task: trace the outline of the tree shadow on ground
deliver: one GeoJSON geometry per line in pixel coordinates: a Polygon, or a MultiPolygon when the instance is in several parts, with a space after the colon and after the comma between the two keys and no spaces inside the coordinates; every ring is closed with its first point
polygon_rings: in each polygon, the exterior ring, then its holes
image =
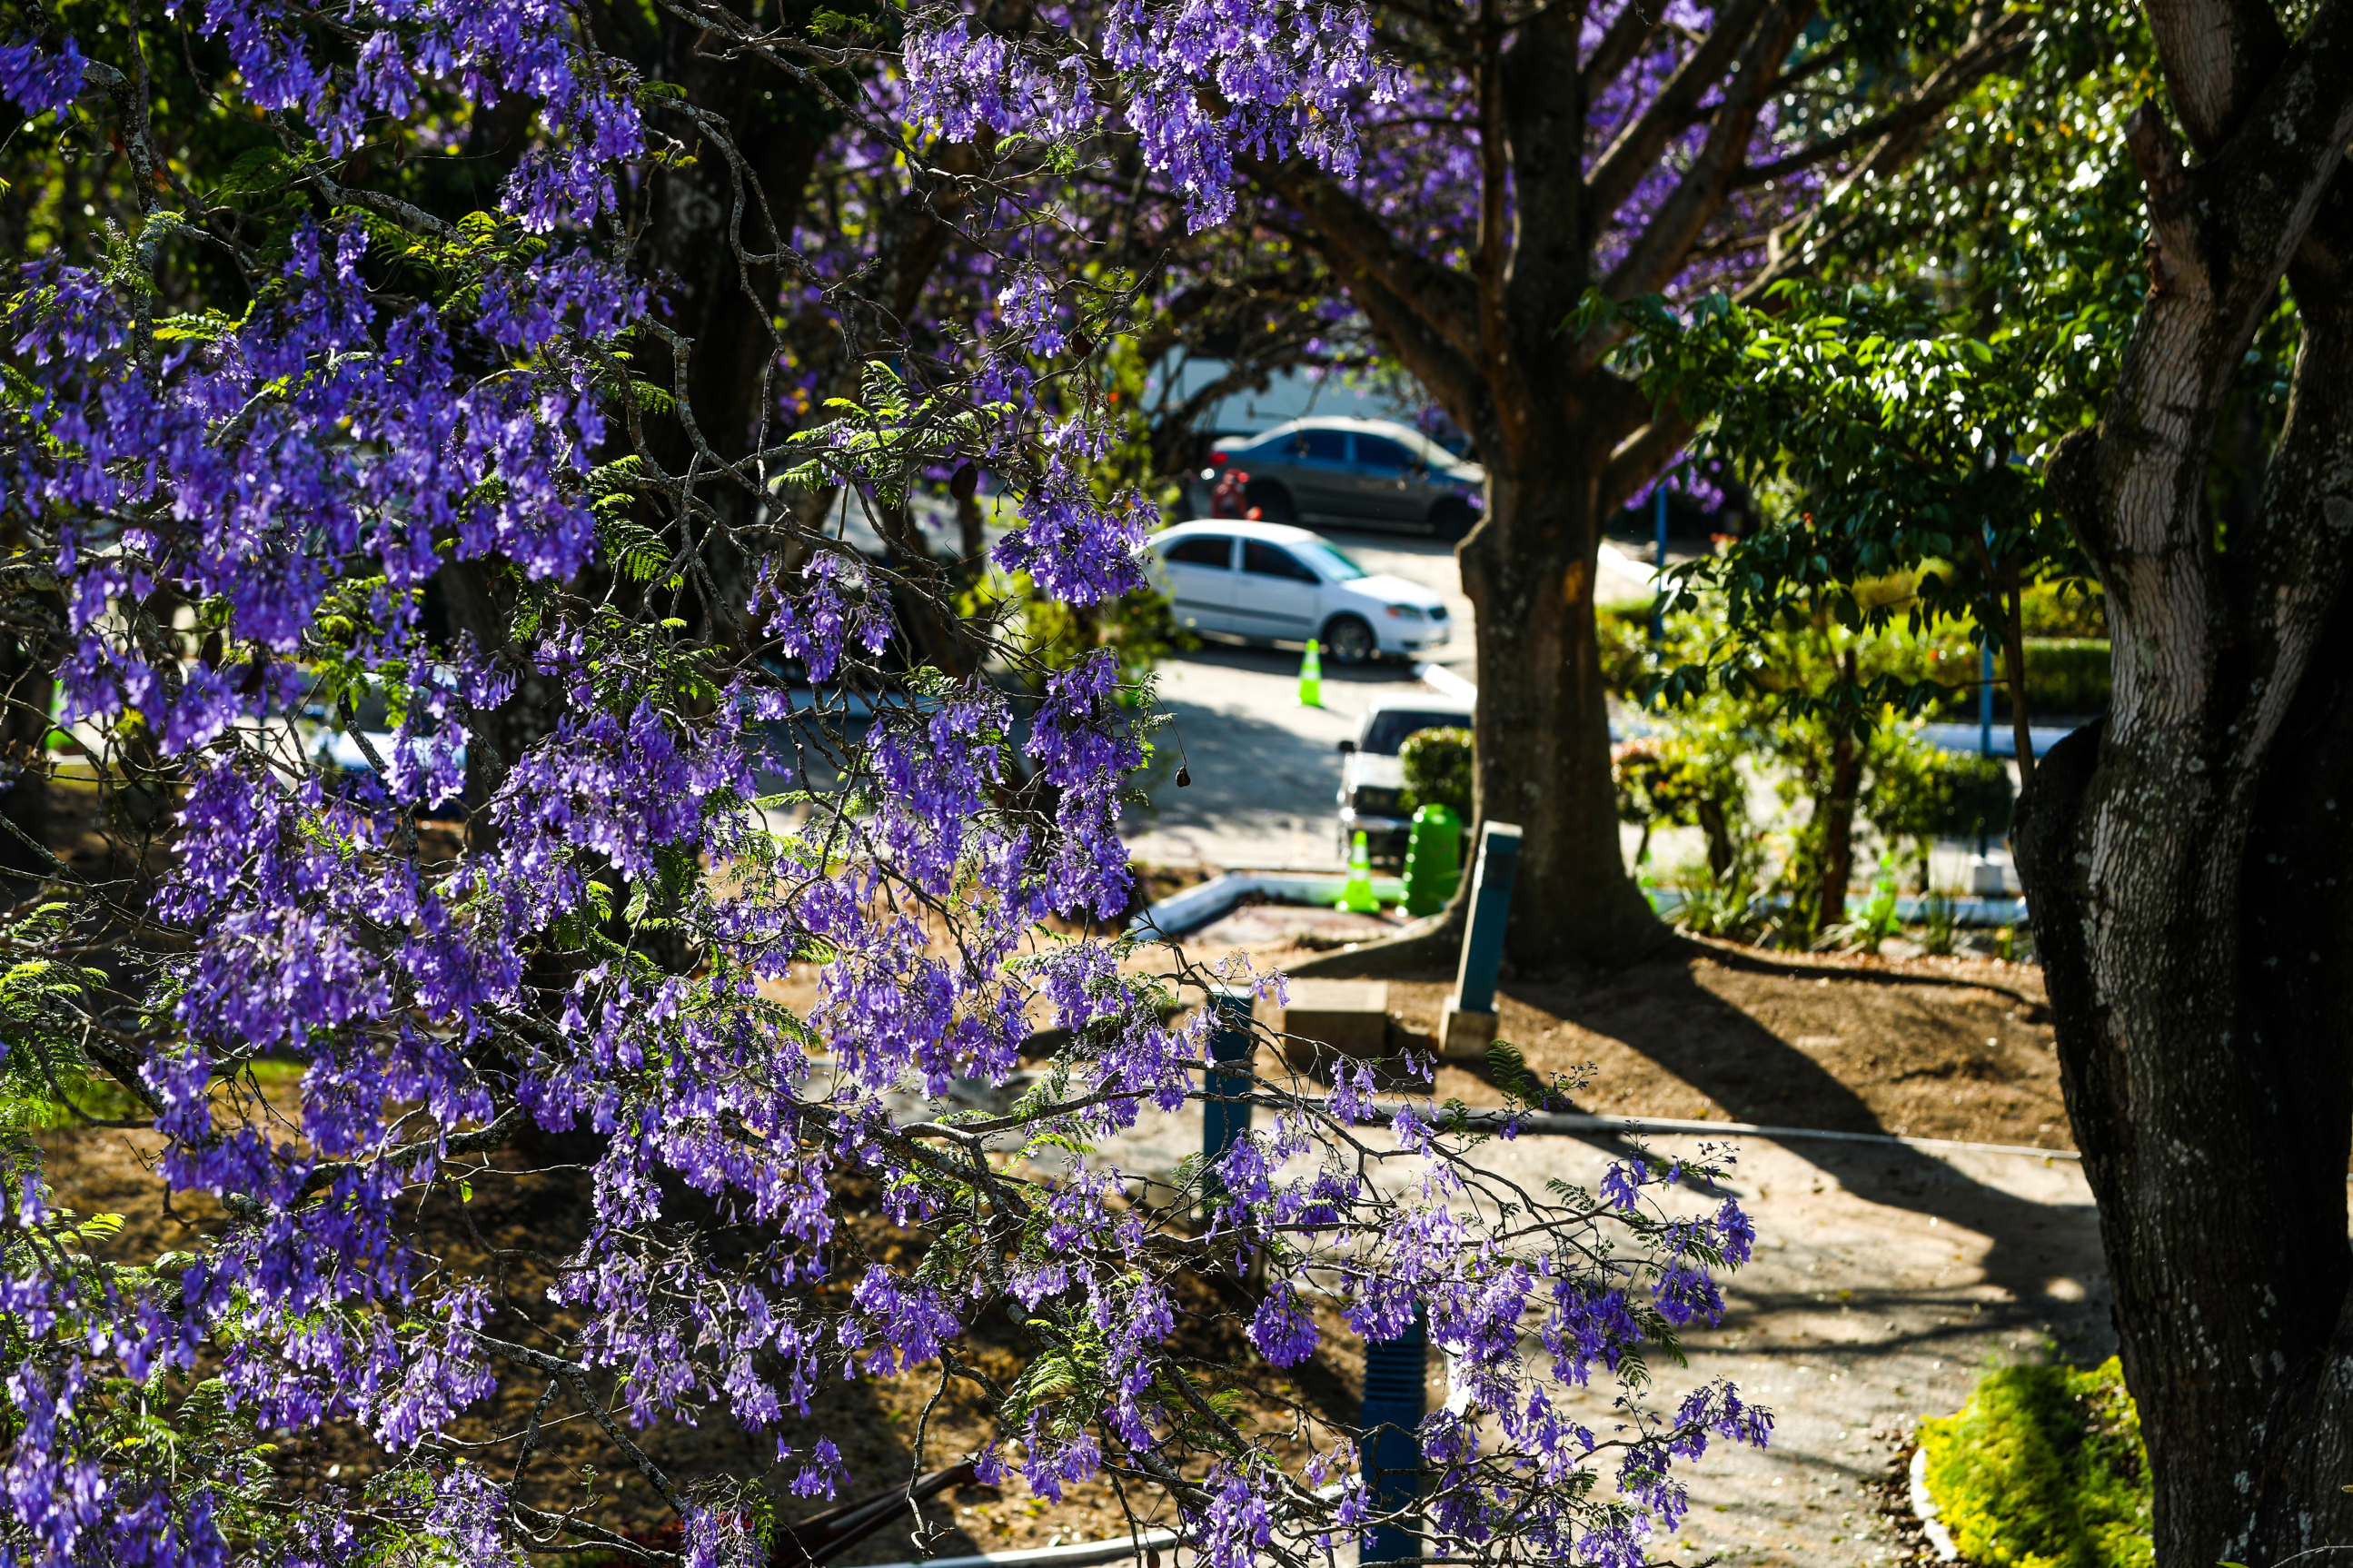
{"type": "MultiPolygon", "coordinates": [[[[1861,1095],[1810,1057],[1697,983],[1682,954],[1670,953],[1636,966],[1648,1005],[1639,1008],[1618,1007],[1606,988],[1506,983],[1504,993],[1567,1021],[1616,1039],[1719,1103],[1730,1107],[1775,1104],[1783,1097],[1806,1107],[1803,1125],[1843,1132],[1892,1133],[1861,1095]]],[[[1868,1202],[1915,1212],[1987,1237],[1992,1244],[1981,1266],[1984,1279],[2021,1300],[2042,1300],[2059,1239],[2088,1239],[2096,1257],[2096,1217],[2090,1205],[2057,1206],[2023,1200],[1971,1176],[1932,1151],[1901,1143],[1863,1144],[1791,1139],[1783,1146],[1868,1202]]],[[[1787,1120],[1767,1114],[1753,1118],[1765,1122],[1787,1120]]]]}

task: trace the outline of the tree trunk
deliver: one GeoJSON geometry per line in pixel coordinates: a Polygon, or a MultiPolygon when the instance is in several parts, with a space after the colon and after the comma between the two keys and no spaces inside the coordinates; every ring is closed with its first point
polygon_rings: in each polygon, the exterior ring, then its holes
{"type": "Polygon", "coordinates": [[[45,847],[48,820],[47,746],[54,681],[37,638],[0,627],[0,908],[20,901],[56,869],[45,847]]]}
{"type": "MultiPolygon", "coordinates": [[[[2325,9],[2237,136],[2213,130],[2216,57],[2195,36],[2178,38],[2177,102],[2211,155],[2194,173],[2180,168],[2161,119],[2145,110],[2131,134],[2151,195],[2150,289],[2099,433],[2071,436],[2053,458],[2051,482],[2106,587],[2116,677],[2110,714],[2055,749],[2030,776],[2015,837],[2053,1006],[2066,1104],[2099,1208],[2124,1363],[2151,1451],[2158,1568],[2275,1563],[2353,1533],[2353,1255],[2348,1248],[2346,1177],[2353,1103],[2353,611],[2347,591],[2353,519],[2353,205],[2337,172],[2353,129],[2353,19],[2342,3],[2325,9]],[[2206,498],[2219,413],[2259,310],[2284,268],[2306,331],[2285,426],[2266,471],[2258,517],[2218,547],[2206,498]]],[[[2228,26],[2211,31],[2230,63],[2228,26]]]]}
{"type": "Polygon", "coordinates": [[[1667,934],[1626,870],[1611,784],[1609,721],[1594,616],[1595,563],[1599,541],[1599,476],[1579,468],[1573,454],[1491,468],[1487,515],[1459,549],[1464,589],[1477,609],[1476,816],[1517,824],[1524,829],[1505,953],[1521,969],[1544,970],[1575,960],[1620,964],[1642,955],[1667,934]]]}
{"type": "Polygon", "coordinates": [[[1704,833],[1707,846],[1706,859],[1713,876],[1720,880],[1730,869],[1734,862],[1735,851],[1730,830],[1730,816],[1723,803],[1714,798],[1705,798],[1698,802],[1695,811],[1698,825],[1704,833]]]}
{"type": "Polygon", "coordinates": [[[1821,870],[1817,890],[1814,927],[1817,932],[1842,920],[1852,871],[1852,831],[1862,771],[1862,754],[1852,730],[1841,731],[1834,741],[1828,794],[1818,807],[1823,817],[1821,870]]]}

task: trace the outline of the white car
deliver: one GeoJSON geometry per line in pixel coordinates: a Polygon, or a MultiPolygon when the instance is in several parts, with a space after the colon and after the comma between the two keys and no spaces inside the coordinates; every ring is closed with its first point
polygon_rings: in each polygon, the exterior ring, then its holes
{"type": "Polygon", "coordinates": [[[1377,657],[1408,658],[1443,646],[1451,636],[1450,613],[1435,591],[1391,575],[1368,574],[1331,542],[1311,531],[1288,525],[1240,520],[1202,520],[1169,527],[1147,542],[1158,576],[1180,622],[1191,629],[1262,642],[1319,640],[1323,650],[1337,664],[1355,665],[1377,657]]]}
{"type": "Polygon", "coordinates": [[[1401,860],[1406,851],[1410,824],[1400,805],[1405,780],[1399,753],[1406,740],[1425,730],[1445,728],[1472,729],[1475,710],[1468,704],[1435,697],[1376,699],[1366,710],[1356,738],[1337,743],[1344,754],[1338,841],[1345,860],[1359,830],[1366,834],[1370,855],[1377,861],[1401,860]]]}

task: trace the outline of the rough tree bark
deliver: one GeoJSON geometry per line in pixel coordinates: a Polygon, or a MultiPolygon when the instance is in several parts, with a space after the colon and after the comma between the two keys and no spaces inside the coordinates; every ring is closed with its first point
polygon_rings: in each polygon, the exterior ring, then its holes
{"type": "MultiPolygon", "coordinates": [[[[1814,926],[1818,931],[1838,923],[1843,917],[1852,875],[1853,827],[1864,761],[1855,731],[1850,728],[1840,731],[1833,743],[1827,793],[1816,805],[1819,819],[1823,823],[1821,873],[1815,898],[1814,926]]],[[[1851,686],[1856,679],[1856,653],[1851,645],[1844,658],[1844,678],[1851,686]]]]}
{"type": "MultiPolygon", "coordinates": [[[[2021,19],[1984,5],[1968,44],[1910,99],[1856,130],[1757,169],[1745,164],[1755,127],[1814,7],[1809,0],[1724,0],[1709,32],[1651,104],[1588,162],[1588,105],[1653,42],[1668,14],[1657,6],[1627,5],[1592,50],[1580,53],[1583,8],[1552,5],[1507,19],[1498,0],[1487,0],[1477,21],[1445,36],[1442,47],[1476,61],[1482,201],[1471,265],[1453,268],[1398,236],[1348,189],[1299,163],[1264,172],[1264,183],[1302,217],[1296,235],[1321,254],[1389,349],[1476,441],[1490,478],[1484,517],[1458,550],[1479,636],[1476,812],[1525,830],[1505,952],[1523,969],[1630,962],[1666,936],[1626,871],[1610,788],[1608,724],[1592,610],[1600,525],[1674,458],[1690,427],[1602,365],[1614,329],[1564,335],[1589,287],[1618,301],[1660,290],[1678,277],[1734,192],[1839,158],[1883,174],[1908,159],[1945,106],[2021,47],[2021,19]],[[1672,184],[1609,266],[1596,256],[1607,223],[1647,181],[1672,169],[1672,184]],[[1670,155],[1692,125],[1708,126],[1703,145],[1687,158],[1670,155]]],[[[1463,896],[1444,915],[1397,944],[1335,957],[1328,968],[1375,968],[1439,960],[1458,942],[1463,896]]]]}
{"type": "Polygon", "coordinates": [[[54,680],[45,661],[37,657],[36,640],[12,626],[0,626],[0,909],[12,905],[33,894],[41,880],[54,874],[55,863],[45,848],[49,816],[45,759],[54,680]]]}
{"type": "Polygon", "coordinates": [[[2162,115],[2144,108],[2130,138],[2148,189],[2150,289],[2100,428],[2063,444],[2050,477],[2107,591],[2116,669],[2110,713],[2048,754],[2022,798],[2016,841],[2052,1001],[2068,1110],[2098,1203],[2124,1363],[2151,1449],[2159,1568],[2274,1563],[2353,1533],[2353,1260],[2347,1240],[2347,1167],[2353,1107],[2353,605],[2347,595],[2353,521],[2353,197],[2343,168],[2353,129],[2353,3],[2331,0],[2292,47],[2257,0],[2153,0],[2148,8],[2174,106],[2196,157],[2185,169],[2162,115]],[[2226,389],[2263,310],[2284,275],[2305,331],[2288,413],[2253,518],[2218,544],[2206,484],[2226,389]]]}

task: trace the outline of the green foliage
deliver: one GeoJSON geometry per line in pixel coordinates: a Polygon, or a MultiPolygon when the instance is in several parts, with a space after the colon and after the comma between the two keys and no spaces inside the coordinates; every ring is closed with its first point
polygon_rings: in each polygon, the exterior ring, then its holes
{"type": "Polygon", "coordinates": [[[1843,925],[1840,932],[1846,943],[1864,952],[1877,954],[1885,939],[1896,933],[1902,924],[1897,916],[1898,889],[1892,859],[1883,858],[1868,900],[1853,921],[1843,925]]]}
{"type": "Polygon", "coordinates": [[[1984,1568],[2147,1568],[2153,1562],[2151,1494],[2140,1424],[2116,1358],[2087,1372],[2057,1366],[2014,1366],[1988,1375],[1959,1414],[1921,1426],[1928,1489],[1963,1558],[1984,1568]]]}
{"type": "Polygon", "coordinates": [[[1731,715],[1719,713],[1717,720],[1669,727],[1620,743],[1612,749],[1612,776],[1620,818],[1643,827],[1643,843],[1637,860],[1646,858],[1650,833],[1658,826],[1699,826],[1709,842],[1708,865],[1713,872],[1727,868],[1733,857],[1733,840],[1745,823],[1745,789],[1736,767],[1741,748],[1738,730],[1720,721],[1731,715]]]}
{"type": "Polygon", "coordinates": [[[1921,942],[1924,952],[1934,956],[1947,956],[1954,952],[1957,925],[1956,902],[1952,898],[1932,890],[1926,897],[1923,907],[1924,921],[1921,942]]]}
{"type": "Polygon", "coordinates": [[[2072,582],[2038,584],[2024,589],[2021,599],[2023,633],[2029,639],[2055,638],[2105,639],[2107,636],[2105,595],[2096,582],[2072,582]]]}
{"type": "Polygon", "coordinates": [[[1653,675],[1658,653],[1651,639],[1651,603],[1647,600],[1639,605],[1596,605],[1595,611],[1598,648],[1605,687],[1613,694],[1634,699],[1653,675]]]}
{"type": "MultiPolygon", "coordinates": [[[[1650,731],[1613,749],[1613,775],[1621,818],[1643,826],[1645,855],[1652,827],[1696,825],[1709,839],[1705,862],[1678,868],[1668,879],[1683,895],[1676,923],[1698,934],[1809,943],[1823,931],[1870,947],[1894,931],[1892,887],[1879,889],[1889,907],[1850,922],[1843,910],[1820,909],[1841,757],[1853,773],[1855,815],[1875,830],[1888,854],[1912,846],[1926,886],[1927,848],[1936,839],[2006,832],[2013,791],[2002,762],[1936,747],[1922,735],[1926,716],[1868,701],[1873,689],[1936,693],[1929,709],[1976,702],[1977,650],[1957,641],[1915,636],[1903,624],[1852,629],[1827,614],[1782,613],[1767,629],[1735,630],[1720,594],[1704,589],[1666,617],[1662,646],[1646,660],[1737,659],[1742,679],[1688,684],[1645,718],[1650,731]],[[1750,820],[1752,789],[1769,786],[1786,813],[1766,832],[1750,820]]],[[[1906,578],[1855,584],[1858,599],[1874,606],[1900,605],[1909,591],[1906,578]]]]}
{"type": "Polygon", "coordinates": [[[1528,1068],[1525,1055],[1516,1045],[1498,1039],[1489,1045],[1487,1055],[1491,1081],[1509,1098],[1535,1104],[1543,1104],[1546,1098],[1546,1085],[1528,1068]]]}
{"type": "Polygon", "coordinates": [[[1472,732],[1465,728],[1444,727],[1422,730],[1405,740],[1398,753],[1404,780],[1398,808],[1408,816],[1424,804],[1446,805],[1466,824],[1472,820],[1474,759],[1472,732]]]}
{"type": "Polygon", "coordinates": [[[1876,756],[1862,808],[1866,818],[1891,843],[1909,839],[1916,844],[1924,884],[1929,847],[1937,838],[1998,837],[2008,831],[2014,794],[2007,767],[1999,760],[1971,752],[1956,752],[1924,744],[1883,748],[1876,756]]]}
{"type": "MultiPolygon", "coordinates": [[[[1705,411],[1694,453],[1733,471],[1755,491],[1767,524],[1720,556],[1678,569],[1686,595],[1708,584],[1725,596],[1731,637],[1673,669],[1673,688],[1744,679],[1739,647],[1791,615],[1826,616],[1852,631],[1882,632],[1896,622],[1926,644],[2002,645],[2012,626],[2064,636],[2104,635],[2104,619],[2084,595],[2088,566],[2042,487],[2042,465],[2059,439],[2094,422],[2145,294],[2142,193],[2124,142],[2126,115],[2152,96],[2152,53],[2136,9],[2109,0],[2040,17],[2026,68],[1980,84],[1947,115],[1948,130],[1913,175],[1832,214],[1814,278],[1788,281],[1755,308],[1711,299],[1679,313],[1652,300],[1620,309],[1630,333],[1622,363],[1656,397],[1705,411]],[[1872,602],[1866,585],[1900,577],[1911,585],[1901,602],[1872,602]]],[[[1817,700],[1864,710],[1890,702],[1912,713],[1941,700],[1916,671],[1882,668],[1849,699],[1826,689],[1817,700]]],[[[2253,359],[2248,384],[2267,398],[2290,342],[2275,329],[2253,359]]],[[[2086,711],[2078,682],[2058,696],[2057,711],[2086,711]]]]}
{"type": "Polygon", "coordinates": [[[124,1118],[137,1109],[127,1089],[95,1069],[75,1041],[87,987],[105,982],[101,972],[76,968],[43,954],[56,951],[68,939],[69,907],[48,902],[0,924],[0,1026],[5,1027],[5,1054],[0,1054],[0,1138],[46,1127],[124,1118]]]}
{"type": "Polygon", "coordinates": [[[2106,709],[2111,692],[2111,647],[2105,637],[2031,637],[2024,639],[2028,710],[2031,716],[2057,715],[2089,716],[2106,709]]]}

